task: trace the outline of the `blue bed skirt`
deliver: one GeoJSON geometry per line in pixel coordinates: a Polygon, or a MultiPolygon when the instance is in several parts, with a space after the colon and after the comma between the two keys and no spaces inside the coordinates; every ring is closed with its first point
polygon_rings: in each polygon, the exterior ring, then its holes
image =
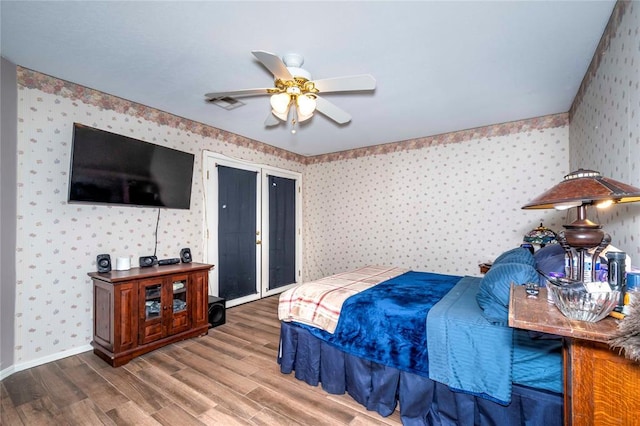
{"type": "Polygon", "coordinates": [[[476,396],[451,391],[447,386],[418,375],[368,361],[341,351],[314,336],[307,330],[292,323],[282,322],[278,363],[282,373],[289,374],[295,371],[295,377],[312,386],[321,385],[326,392],[333,394],[342,394],[346,392],[360,404],[384,417],[391,415],[399,404],[403,425],[496,425],[559,426],[563,424],[563,399],[561,394],[513,384],[511,403],[507,407],[476,396]]]}

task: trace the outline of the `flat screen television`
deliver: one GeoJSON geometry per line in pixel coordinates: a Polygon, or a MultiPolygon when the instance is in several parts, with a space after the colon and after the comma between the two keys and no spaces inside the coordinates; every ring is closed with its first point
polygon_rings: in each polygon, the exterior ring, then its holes
{"type": "Polygon", "coordinates": [[[194,155],[188,153],[80,124],[74,122],[68,202],[162,207],[180,209],[190,209],[194,155]]]}

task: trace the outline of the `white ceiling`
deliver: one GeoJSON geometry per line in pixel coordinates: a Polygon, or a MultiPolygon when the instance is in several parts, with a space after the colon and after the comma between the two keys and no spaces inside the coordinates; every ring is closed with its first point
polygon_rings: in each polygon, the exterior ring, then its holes
{"type": "Polygon", "coordinates": [[[433,135],[569,111],[616,1],[429,1],[283,2],[211,1],[191,2],[169,1],[1,1],[1,55],[15,64],[181,116],[303,155],[313,155],[433,135]],[[243,106],[230,111],[205,103],[204,94],[209,92],[273,86],[272,76],[251,54],[251,50],[264,50],[278,54],[297,53],[305,57],[304,67],[316,79],[366,73],[375,76],[378,85],[374,93],[327,94],[322,96],[353,115],[350,123],[340,126],[317,113],[293,136],[285,124],[267,129],[263,123],[270,110],[268,96],[242,98],[243,106]]]}

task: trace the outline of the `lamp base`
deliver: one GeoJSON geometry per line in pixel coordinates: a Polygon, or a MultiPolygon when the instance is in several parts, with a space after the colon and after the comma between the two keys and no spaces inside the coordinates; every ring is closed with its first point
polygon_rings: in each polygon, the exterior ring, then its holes
{"type": "Polygon", "coordinates": [[[564,237],[569,245],[576,248],[593,248],[599,245],[605,236],[605,232],[603,231],[601,226],[587,219],[577,219],[577,220],[568,225],[562,226],[565,228],[564,237]]]}
{"type": "Polygon", "coordinates": [[[584,282],[585,278],[584,274],[585,270],[585,259],[588,254],[588,250],[596,248],[591,256],[591,271],[590,281],[597,281],[595,266],[601,252],[608,246],[611,241],[610,235],[598,229],[601,236],[597,240],[594,235],[587,235],[590,231],[580,235],[576,235],[576,229],[572,229],[567,237],[568,230],[562,231],[558,234],[558,242],[563,248],[568,258],[569,268],[567,276],[569,278],[584,282]]]}

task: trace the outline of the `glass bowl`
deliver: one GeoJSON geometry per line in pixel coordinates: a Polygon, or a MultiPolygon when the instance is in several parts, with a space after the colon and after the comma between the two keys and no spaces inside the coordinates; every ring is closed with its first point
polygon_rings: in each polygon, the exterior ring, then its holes
{"type": "Polygon", "coordinates": [[[549,281],[548,291],[552,291],[554,301],[556,306],[561,312],[565,316],[570,319],[591,322],[596,322],[606,317],[618,304],[620,297],[620,291],[604,291],[588,292],[583,283],[579,281],[570,280],[562,278],[563,285],[553,281],[549,281]]]}

